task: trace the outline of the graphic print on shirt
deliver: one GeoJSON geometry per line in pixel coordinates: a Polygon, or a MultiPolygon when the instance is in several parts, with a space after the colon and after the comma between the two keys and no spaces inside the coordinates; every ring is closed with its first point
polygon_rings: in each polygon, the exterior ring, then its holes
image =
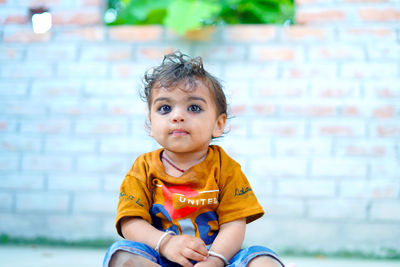
{"type": "Polygon", "coordinates": [[[190,187],[181,185],[177,186],[167,186],[158,184],[157,186],[154,203],[150,210],[154,226],[159,229],[167,230],[171,230],[178,234],[184,234],[201,237],[206,244],[211,244],[217,235],[218,229],[218,216],[214,211],[218,205],[218,194],[219,190],[202,191],[198,192],[190,187]]]}

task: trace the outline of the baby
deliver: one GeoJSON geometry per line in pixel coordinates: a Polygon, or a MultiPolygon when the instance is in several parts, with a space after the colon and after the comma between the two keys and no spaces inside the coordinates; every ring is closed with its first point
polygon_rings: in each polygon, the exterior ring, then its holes
{"type": "Polygon", "coordinates": [[[161,148],[138,157],[127,174],[121,186],[117,211],[116,224],[117,231],[125,240],[115,242],[109,249],[105,257],[103,266],[196,266],[244,266],[257,267],[284,266],[275,253],[266,247],[257,246],[241,249],[247,224],[261,217],[264,213],[247,179],[241,170],[240,165],[228,156],[220,146],[210,145],[211,140],[219,137],[223,134],[227,117],[227,105],[225,96],[219,81],[204,69],[201,58],[191,58],[179,52],[165,56],[161,65],[154,68],[145,74],[144,98],[147,102],[150,135],[160,144],[161,148]]]}

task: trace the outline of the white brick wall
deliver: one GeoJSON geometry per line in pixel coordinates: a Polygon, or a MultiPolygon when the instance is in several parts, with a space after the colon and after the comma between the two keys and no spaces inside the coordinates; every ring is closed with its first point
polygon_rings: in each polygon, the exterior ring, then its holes
{"type": "Polygon", "coordinates": [[[28,238],[41,237],[72,240],[117,238],[113,225],[119,187],[125,174],[137,156],[158,146],[145,132],[146,106],[138,97],[143,72],[159,62],[163,54],[178,49],[190,54],[203,56],[207,68],[223,81],[229,100],[232,118],[228,122],[228,133],[215,143],[222,145],[242,166],[267,213],[263,219],[249,225],[246,242],[264,244],[278,251],[360,252],[387,255],[391,250],[400,253],[400,32],[398,1],[297,1],[297,25],[286,27],[270,25],[236,25],[218,29],[209,42],[192,42],[184,40],[158,26],[103,28],[100,19],[102,1],[94,1],[91,5],[84,1],[45,1],[53,10],[56,26],[47,34],[35,35],[25,19],[28,1],[4,1],[0,2],[0,234],[28,238]]]}

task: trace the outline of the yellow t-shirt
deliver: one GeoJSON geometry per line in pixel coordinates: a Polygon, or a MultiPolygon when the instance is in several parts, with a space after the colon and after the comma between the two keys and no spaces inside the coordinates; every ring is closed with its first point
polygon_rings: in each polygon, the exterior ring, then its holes
{"type": "Polygon", "coordinates": [[[170,176],[165,172],[160,157],[163,148],[139,156],[127,174],[121,186],[117,211],[116,226],[118,233],[122,236],[120,225],[120,219],[129,216],[137,216],[143,218],[160,230],[171,230],[178,234],[188,234],[202,238],[207,245],[211,244],[214,240],[221,224],[244,218],[248,223],[261,217],[264,213],[263,209],[257,200],[246,177],[241,170],[240,165],[228,156],[220,146],[210,145],[206,158],[200,163],[192,167],[179,177],[170,176]]]}

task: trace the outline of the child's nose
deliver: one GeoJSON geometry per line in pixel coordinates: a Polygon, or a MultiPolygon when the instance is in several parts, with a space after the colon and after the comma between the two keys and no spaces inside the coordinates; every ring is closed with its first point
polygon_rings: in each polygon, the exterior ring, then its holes
{"type": "Polygon", "coordinates": [[[175,108],[172,113],[172,117],[171,118],[173,122],[181,122],[185,121],[185,116],[184,111],[179,108],[175,108]]]}

